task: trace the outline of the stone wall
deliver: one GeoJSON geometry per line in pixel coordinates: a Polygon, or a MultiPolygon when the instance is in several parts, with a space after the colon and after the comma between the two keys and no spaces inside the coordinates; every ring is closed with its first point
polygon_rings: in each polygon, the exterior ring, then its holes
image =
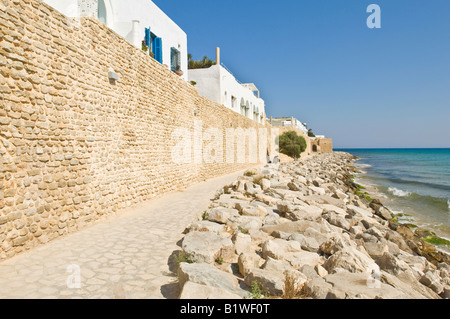
{"type": "MultiPolygon", "coordinates": [[[[103,217],[164,193],[181,189],[198,182],[255,165],[255,163],[226,163],[224,154],[222,163],[199,162],[179,163],[173,160],[172,152],[177,142],[171,137],[175,129],[184,127],[192,131],[196,122],[205,128],[213,127],[225,134],[226,129],[239,127],[256,129],[264,127],[199,95],[195,88],[93,18],[86,18],[76,23],[38,0],[0,0],[0,258],[7,258],[37,245],[82,228],[103,217]],[[108,72],[112,67],[120,78],[113,84],[108,78],[108,72]]],[[[193,157],[201,146],[193,140],[193,157]]]]}
{"type": "Polygon", "coordinates": [[[333,152],[332,139],[330,138],[315,138],[311,139],[311,147],[312,153],[331,153],[333,152]]]}

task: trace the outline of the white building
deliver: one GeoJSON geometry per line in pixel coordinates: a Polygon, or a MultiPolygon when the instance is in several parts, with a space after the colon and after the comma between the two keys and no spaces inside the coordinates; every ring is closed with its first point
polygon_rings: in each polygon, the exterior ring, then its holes
{"type": "Polygon", "coordinates": [[[92,16],[96,17],[108,27],[126,39],[132,44],[138,48],[142,49],[142,40],[146,42],[155,59],[161,63],[166,65],[174,71],[180,70],[179,74],[188,81],[187,41],[187,34],[150,0],[42,0],[67,16],[73,18],[92,16]]]}
{"type": "Polygon", "coordinates": [[[189,80],[196,82],[195,86],[198,90],[199,94],[213,101],[223,105],[247,117],[260,123],[264,123],[265,119],[265,102],[260,97],[259,91],[253,83],[242,84],[237,81],[230,71],[220,64],[220,54],[217,49],[216,65],[206,68],[189,70],[189,80]]]}
{"type": "Polygon", "coordinates": [[[291,117],[287,117],[273,118],[271,117],[269,121],[270,121],[271,125],[277,127],[293,127],[298,129],[304,133],[306,136],[308,132],[308,131],[306,123],[301,122],[295,118],[291,117]]]}

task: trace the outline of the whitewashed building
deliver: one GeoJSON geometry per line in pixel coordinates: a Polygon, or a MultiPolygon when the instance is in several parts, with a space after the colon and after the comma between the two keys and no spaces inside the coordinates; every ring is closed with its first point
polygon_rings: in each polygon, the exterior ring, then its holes
{"type": "Polygon", "coordinates": [[[208,68],[194,69],[189,69],[189,80],[196,82],[195,86],[198,90],[199,94],[213,101],[223,105],[232,110],[260,123],[264,123],[266,118],[265,113],[265,102],[260,96],[259,89],[252,83],[241,84],[224,66],[220,64],[220,52],[217,48],[216,60],[216,64],[208,68]]]}
{"type": "Polygon", "coordinates": [[[277,127],[292,127],[296,128],[301,131],[306,135],[307,135],[308,131],[306,123],[303,123],[297,119],[293,117],[285,117],[273,118],[271,117],[269,121],[272,126],[277,127]]]}
{"type": "Polygon", "coordinates": [[[70,18],[74,18],[94,16],[111,29],[128,40],[132,44],[138,48],[142,48],[142,41],[145,41],[156,60],[181,75],[186,80],[188,80],[187,41],[187,34],[150,0],[42,0],[70,18]]]}

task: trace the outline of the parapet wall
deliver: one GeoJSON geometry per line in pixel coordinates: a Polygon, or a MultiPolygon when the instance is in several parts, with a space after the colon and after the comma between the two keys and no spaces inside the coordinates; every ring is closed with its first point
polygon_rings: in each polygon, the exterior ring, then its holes
{"type": "MultiPolygon", "coordinates": [[[[68,233],[76,231],[100,218],[167,192],[181,189],[200,181],[256,165],[257,163],[226,162],[226,154],[213,154],[224,159],[209,164],[204,161],[174,161],[174,148],[179,141],[173,138],[173,132],[182,127],[193,133],[195,126],[205,130],[212,127],[224,136],[228,128],[270,129],[198,95],[196,89],[99,22],[90,17],[74,22],[39,0],[2,0],[0,6],[0,258],[5,258],[68,233]],[[118,74],[119,80],[114,84],[107,78],[111,67],[118,74]]],[[[192,140],[192,158],[204,151],[194,132],[187,140],[192,140]]]]}

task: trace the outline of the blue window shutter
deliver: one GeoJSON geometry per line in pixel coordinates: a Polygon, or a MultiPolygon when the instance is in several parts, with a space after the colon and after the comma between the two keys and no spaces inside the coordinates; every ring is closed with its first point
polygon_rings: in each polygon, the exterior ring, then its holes
{"type": "Polygon", "coordinates": [[[145,28],[145,35],[144,42],[145,40],[145,45],[150,46],[151,36],[150,28],[145,28]]]}
{"type": "Polygon", "coordinates": [[[158,62],[162,64],[162,39],[160,37],[156,37],[155,40],[155,58],[158,62]]]}

